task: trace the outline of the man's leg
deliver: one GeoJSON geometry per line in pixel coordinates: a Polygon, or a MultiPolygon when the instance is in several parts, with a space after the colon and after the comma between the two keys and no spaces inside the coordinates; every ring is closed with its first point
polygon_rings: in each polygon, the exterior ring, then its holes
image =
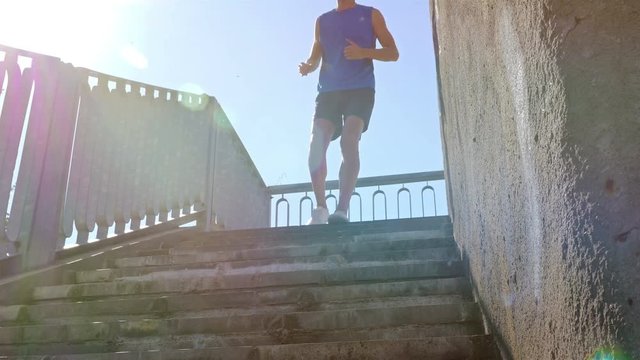
{"type": "Polygon", "coordinates": [[[359,143],[364,126],[364,122],[360,117],[354,116],[349,116],[345,119],[342,131],[341,140],[342,163],[340,168],[339,177],[340,185],[339,200],[337,210],[348,212],[351,196],[355,188],[360,167],[359,150],[359,143]]]}
{"type": "Polygon", "coordinates": [[[326,153],[335,129],[335,125],[329,120],[319,118],[314,120],[310,145],[308,162],[310,175],[313,188],[316,199],[317,207],[327,208],[325,193],[325,185],[327,173],[326,153]]]}

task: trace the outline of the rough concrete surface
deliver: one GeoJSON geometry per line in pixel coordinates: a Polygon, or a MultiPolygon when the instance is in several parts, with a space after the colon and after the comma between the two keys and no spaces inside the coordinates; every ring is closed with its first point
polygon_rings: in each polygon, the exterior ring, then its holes
{"type": "MultiPolygon", "coordinates": [[[[471,287],[452,239],[448,237],[449,245],[456,250],[431,262],[422,250],[439,251],[434,245],[448,232],[448,216],[439,220],[429,219],[388,220],[384,226],[356,222],[333,227],[225,231],[195,234],[194,239],[156,241],[154,246],[140,246],[144,253],[165,251],[189,241],[189,248],[194,249],[198,241],[206,248],[218,243],[221,261],[204,261],[195,268],[169,267],[161,259],[142,258],[136,249],[130,248],[127,254],[112,257],[108,251],[105,271],[144,271],[137,275],[125,272],[118,275],[91,279],[86,283],[73,283],[78,274],[72,272],[47,286],[37,286],[30,301],[0,309],[0,358],[25,360],[50,358],[79,359],[351,359],[497,359],[492,335],[485,334],[480,309],[471,294],[471,287]],[[292,254],[292,260],[275,252],[258,253],[257,259],[237,259],[230,255],[245,250],[249,244],[260,245],[256,250],[301,246],[301,238],[307,246],[347,244],[359,245],[319,257],[292,254]],[[431,236],[407,244],[406,239],[419,239],[415,230],[401,235],[411,222],[418,229],[418,222],[431,236]],[[124,260],[131,267],[113,268],[117,259],[146,259],[143,264],[124,260]],[[370,251],[382,243],[389,249],[410,246],[411,251],[370,251]],[[388,237],[366,235],[382,231],[391,233],[388,237]],[[225,245],[224,240],[236,239],[234,246],[225,245]]],[[[80,270],[87,274],[94,266],[80,270]]]]}
{"type": "Polygon", "coordinates": [[[616,347],[620,358],[640,359],[640,0],[541,0],[523,1],[501,0],[431,0],[441,100],[441,116],[446,168],[455,237],[462,248],[481,302],[507,357],[518,359],[584,359],[616,347]]]}
{"type": "Polygon", "coordinates": [[[250,156],[229,121],[223,110],[219,107],[214,115],[218,125],[217,130],[216,156],[213,164],[215,171],[214,180],[214,192],[213,207],[220,223],[228,230],[262,228],[269,227],[271,219],[270,213],[271,201],[271,195],[250,156]]]}

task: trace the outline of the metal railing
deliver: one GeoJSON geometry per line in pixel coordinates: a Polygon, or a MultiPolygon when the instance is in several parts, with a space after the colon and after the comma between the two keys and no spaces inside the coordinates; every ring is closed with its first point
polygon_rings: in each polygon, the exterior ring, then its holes
{"type": "MultiPolygon", "coordinates": [[[[446,194],[443,171],[433,171],[407,174],[360,178],[356,184],[356,189],[352,195],[349,214],[350,221],[364,221],[434,216],[447,214],[446,194]],[[395,194],[395,204],[389,202],[387,196],[388,191],[395,194]],[[418,200],[420,205],[416,206],[418,200]]],[[[272,186],[268,188],[272,196],[272,227],[304,225],[314,206],[312,183],[301,183],[296,184],[272,186]],[[296,203],[297,207],[292,208],[291,203],[296,203]],[[291,218],[297,218],[294,223],[291,218]]],[[[339,189],[339,181],[333,180],[326,183],[327,192],[325,196],[330,212],[334,210],[337,204],[337,195],[333,192],[339,189]]]]}

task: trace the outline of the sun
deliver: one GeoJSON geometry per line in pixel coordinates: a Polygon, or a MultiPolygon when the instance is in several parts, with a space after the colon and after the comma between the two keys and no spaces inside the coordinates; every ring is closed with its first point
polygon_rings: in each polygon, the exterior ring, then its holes
{"type": "Polygon", "coordinates": [[[112,45],[117,30],[119,10],[127,3],[134,0],[89,1],[85,0],[2,0],[0,4],[0,44],[58,57],[77,66],[91,67],[112,45]]]}

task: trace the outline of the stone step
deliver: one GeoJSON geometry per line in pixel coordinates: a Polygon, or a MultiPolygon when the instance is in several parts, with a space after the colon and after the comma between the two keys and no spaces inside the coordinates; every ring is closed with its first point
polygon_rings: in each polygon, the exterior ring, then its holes
{"type": "Polygon", "coordinates": [[[316,243],[304,245],[287,245],[249,249],[229,249],[223,250],[210,247],[190,248],[184,249],[178,248],[147,250],[138,252],[139,256],[113,260],[113,267],[149,266],[153,265],[182,264],[192,262],[212,262],[300,257],[324,256],[336,254],[349,254],[400,251],[452,248],[458,249],[452,238],[438,238],[429,240],[419,239],[397,240],[386,240],[367,243],[357,242],[344,242],[333,244],[320,244],[316,243]]]}
{"type": "Polygon", "coordinates": [[[430,240],[434,240],[451,238],[451,234],[438,230],[423,230],[419,231],[408,231],[393,233],[347,234],[343,234],[333,231],[328,231],[317,236],[312,236],[302,233],[298,236],[292,237],[271,237],[235,238],[231,236],[224,236],[220,233],[202,233],[180,241],[166,242],[162,245],[162,248],[191,249],[197,249],[206,248],[214,250],[223,249],[223,250],[234,249],[258,249],[267,247],[286,246],[306,246],[320,244],[368,243],[386,241],[413,240],[422,240],[428,243],[430,240]]]}
{"type": "Polygon", "coordinates": [[[224,335],[191,335],[175,336],[170,339],[162,338],[145,338],[143,342],[127,339],[123,340],[119,345],[119,351],[151,350],[161,348],[171,348],[175,349],[188,348],[204,348],[238,346],[280,345],[284,341],[289,344],[304,343],[318,343],[344,341],[359,341],[422,338],[440,336],[459,336],[480,335],[484,332],[477,322],[464,322],[462,323],[426,325],[410,325],[393,327],[369,329],[355,329],[320,331],[292,331],[278,335],[262,333],[252,333],[224,335]]]}
{"type": "Polygon", "coordinates": [[[78,283],[36,287],[30,304],[0,307],[0,359],[241,359],[493,359],[498,359],[491,336],[484,335],[479,306],[473,300],[456,244],[452,239],[448,216],[435,219],[328,226],[212,232],[190,231],[144,244],[125,254],[128,258],[107,255],[92,263],[106,265],[107,269],[73,268],[60,277],[78,283]]]}
{"type": "Polygon", "coordinates": [[[363,281],[385,281],[407,279],[459,277],[465,275],[461,261],[433,261],[398,261],[391,263],[367,262],[340,264],[333,262],[305,264],[279,264],[236,269],[226,269],[219,267],[212,269],[192,269],[177,271],[155,272],[148,274],[119,278],[115,281],[104,283],[94,283],[72,284],[36,287],[33,292],[33,300],[42,300],[67,298],[71,300],[82,300],[87,298],[129,295],[172,293],[190,293],[224,289],[262,288],[266,287],[311,284],[327,285],[363,281]]]}
{"type": "MultiPolygon", "coordinates": [[[[493,338],[489,335],[434,337],[415,339],[358,341],[345,341],[325,343],[313,343],[255,346],[225,347],[198,349],[160,349],[148,351],[133,351],[129,352],[82,354],[65,356],[65,360],[78,360],[90,358],[94,360],[163,360],[170,359],[191,360],[214,359],[237,360],[264,360],[287,359],[324,360],[342,360],[365,359],[372,360],[409,359],[456,360],[491,360],[498,359],[493,342],[493,338]]],[[[7,357],[7,359],[38,360],[43,359],[37,355],[25,357],[7,357]]]]}
{"type": "Polygon", "coordinates": [[[455,261],[460,259],[457,247],[422,249],[346,254],[335,254],[324,256],[248,260],[228,261],[216,261],[217,253],[202,254],[201,256],[153,257],[126,259],[122,259],[127,266],[115,269],[103,269],[75,272],[75,283],[86,283],[110,281],[126,277],[145,275],[157,272],[175,271],[189,269],[222,269],[223,271],[239,269],[255,268],[272,266],[304,266],[312,264],[335,264],[342,266],[367,262],[375,262],[379,263],[403,261],[455,261]]]}
{"type": "Polygon", "coordinates": [[[159,248],[153,249],[151,248],[143,249],[137,252],[137,256],[168,255],[185,255],[198,254],[204,252],[229,251],[235,251],[240,252],[246,258],[250,258],[256,253],[261,254],[271,251],[281,255],[285,251],[291,252],[291,256],[305,256],[326,252],[338,252],[342,251],[353,252],[365,251],[367,249],[371,249],[368,251],[397,250],[405,250],[417,248],[427,248],[457,246],[453,237],[435,237],[437,238],[401,239],[389,239],[366,241],[355,241],[353,238],[340,241],[333,241],[322,243],[318,239],[308,240],[302,244],[289,243],[277,244],[263,244],[259,247],[255,246],[252,248],[239,248],[236,246],[231,246],[225,247],[213,245],[206,245],[190,247],[183,246],[167,247],[166,243],[159,248]],[[296,251],[300,251],[299,255],[296,251]]]}
{"type": "Polygon", "coordinates": [[[125,320],[130,321],[138,321],[146,319],[165,319],[210,317],[259,315],[270,314],[275,314],[295,312],[374,309],[414,306],[456,304],[472,301],[459,295],[440,295],[438,296],[419,296],[391,297],[380,299],[362,299],[347,301],[318,303],[306,302],[304,298],[300,304],[263,305],[248,307],[210,307],[206,309],[195,310],[187,309],[180,309],[174,312],[162,312],[142,314],[97,315],[93,314],[85,316],[74,315],[67,317],[54,316],[42,319],[39,323],[24,325],[60,325],[83,324],[89,322],[108,322],[125,320]]]}
{"type": "Polygon", "coordinates": [[[472,302],[438,304],[400,304],[391,308],[379,303],[379,307],[337,309],[318,311],[274,313],[262,313],[258,312],[233,314],[217,313],[202,313],[192,317],[184,317],[165,319],[148,319],[99,321],[80,323],[0,327],[0,345],[96,341],[109,341],[117,337],[136,338],[159,336],[198,334],[217,334],[255,332],[262,331],[278,338],[285,337],[290,331],[321,331],[376,328],[410,325],[429,325],[453,323],[461,323],[479,320],[479,310],[477,304],[472,302]]]}
{"type": "Polygon", "coordinates": [[[158,244],[159,248],[149,248],[141,249],[135,253],[139,256],[166,255],[190,255],[205,252],[228,251],[238,251],[243,253],[246,258],[250,258],[252,253],[259,250],[261,255],[263,251],[277,251],[290,250],[293,248],[297,248],[301,250],[311,248],[300,255],[313,254],[316,248],[326,248],[329,252],[334,247],[343,248],[347,246],[345,251],[358,252],[362,247],[371,249],[384,248],[395,250],[403,250],[417,248],[424,248],[457,246],[453,237],[443,237],[411,239],[388,239],[365,241],[357,241],[352,238],[347,239],[343,238],[338,241],[332,238],[328,241],[322,242],[323,239],[314,239],[305,244],[298,244],[289,242],[275,243],[265,243],[255,244],[251,247],[225,246],[221,246],[213,244],[193,244],[189,245],[183,242],[178,244],[174,247],[170,247],[166,244],[158,244]]]}
{"type": "Polygon", "coordinates": [[[303,249],[297,249],[290,251],[282,249],[282,254],[274,251],[263,252],[257,251],[250,257],[246,257],[240,252],[202,252],[198,254],[182,255],[170,255],[150,256],[118,259],[114,262],[116,268],[160,266],[203,264],[210,264],[229,263],[228,267],[239,268],[253,266],[257,264],[267,264],[271,262],[290,263],[297,261],[304,262],[323,262],[327,258],[332,256],[341,258],[348,262],[367,261],[390,261],[415,259],[434,260],[440,260],[459,259],[458,247],[452,246],[447,247],[402,249],[368,249],[363,248],[358,251],[350,251],[346,249],[333,249],[329,251],[325,248],[308,249],[316,252],[306,251],[298,251],[303,249]]]}
{"type": "Polygon", "coordinates": [[[370,221],[349,223],[338,226],[300,226],[257,229],[205,232],[197,232],[198,239],[209,239],[213,237],[220,240],[228,240],[237,243],[259,239],[263,241],[295,239],[300,238],[310,238],[317,239],[325,237],[345,237],[359,235],[401,233],[427,231],[432,231],[445,234],[444,236],[451,236],[451,219],[447,216],[437,216],[439,217],[418,218],[383,221],[370,221]]]}
{"type": "Polygon", "coordinates": [[[226,290],[195,294],[172,294],[165,296],[151,296],[147,295],[117,299],[103,299],[79,302],[57,302],[16,306],[5,320],[8,324],[27,321],[40,323],[44,319],[75,316],[80,317],[111,315],[136,315],[163,316],[178,312],[207,310],[219,308],[250,307],[293,304],[298,311],[312,310],[323,304],[337,302],[360,301],[370,299],[382,299],[407,296],[449,296],[456,295],[465,299],[471,299],[470,285],[465,277],[452,278],[417,280],[344,285],[272,288],[249,290],[226,290]]]}
{"type": "Polygon", "coordinates": [[[28,308],[26,305],[12,305],[8,306],[0,306],[0,325],[7,322],[25,321],[29,319],[28,308]]]}
{"type": "MultiPolygon", "coordinates": [[[[119,338],[113,342],[54,343],[44,344],[9,345],[0,345],[0,353],[7,356],[46,354],[50,355],[115,352],[136,352],[151,351],[159,349],[167,350],[174,349],[199,349],[224,347],[281,345],[283,338],[264,332],[237,334],[207,334],[162,336],[141,338],[119,338]]],[[[318,331],[292,331],[286,334],[287,344],[317,343],[328,343],[348,340],[354,341],[391,340],[426,338],[431,337],[453,337],[477,335],[481,335],[483,331],[482,327],[476,322],[465,322],[463,323],[427,325],[410,325],[372,329],[357,329],[318,331]]]]}

